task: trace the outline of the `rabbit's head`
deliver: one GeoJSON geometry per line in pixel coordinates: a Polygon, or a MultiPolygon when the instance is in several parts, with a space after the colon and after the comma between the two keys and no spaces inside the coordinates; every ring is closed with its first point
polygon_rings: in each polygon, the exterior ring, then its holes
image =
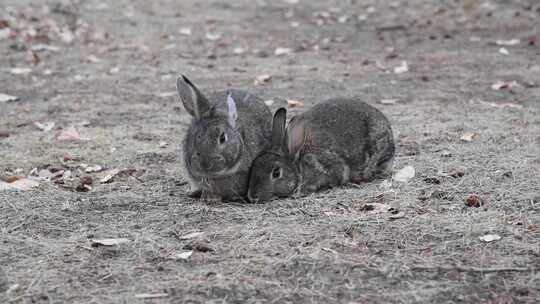
{"type": "Polygon", "coordinates": [[[272,144],[270,149],[255,159],[251,169],[249,183],[248,197],[251,202],[260,202],[268,200],[275,196],[282,197],[291,195],[297,188],[299,181],[299,174],[294,161],[294,153],[290,153],[290,148],[296,148],[291,146],[290,142],[293,138],[288,137],[286,127],[286,109],[280,108],[274,114],[272,126],[272,144]]]}
{"type": "Polygon", "coordinates": [[[235,102],[231,94],[226,95],[227,110],[217,110],[215,105],[219,102],[210,100],[188,79],[183,75],[177,79],[177,87],[178,93],[187,112],[194,118],[189,134],[186,139],[185,154],[185,159],[187,167],[192,171],[191,173],[197,176],[217,176],[226,175],[231,172],[240,164],[244,146],[241,133],[237,128],[237,111],[235,102]]]}

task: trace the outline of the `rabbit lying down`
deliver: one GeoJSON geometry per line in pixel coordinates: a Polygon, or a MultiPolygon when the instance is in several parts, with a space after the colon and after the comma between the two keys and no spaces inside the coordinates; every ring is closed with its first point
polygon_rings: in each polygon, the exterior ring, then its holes
{"type": "Polygon", "coordinates": [[[378,174],[390,169],[394,155],[394,143],[392,131],[389,121],[378,109],[356,99],[331,99],[316,105],[307,111],[292,118],[286,128],[286,110],[280,107],[273,116],[271,147],[261,155],[257,157],[252,165],[249,182],[248,199],[253,202],[262,202],[274,197],[284,197],[296,194],[301,195],[350,182],[358,183],[371,180],[378,174]]]}
{"type": "Polygon", "coordinates": [[[192,117],[192,121],[183,142],[183,160],[188,181],[191,187],[190,196],[195,197],[200,197],[207,200],[235,200],[244,198],[247,194],[249,171],[253,161],[256,157],[269,147],[270,141],[272,114],[262,99],[245,91],[233,90],[217,93],[208,98],[188,79],[182,75],[177,80],[177,90],[185,109],[192,117]]]}

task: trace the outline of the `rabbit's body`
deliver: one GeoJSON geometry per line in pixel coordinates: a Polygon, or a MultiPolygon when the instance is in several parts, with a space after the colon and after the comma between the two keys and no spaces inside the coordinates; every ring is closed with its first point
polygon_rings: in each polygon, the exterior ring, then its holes
{"type": "Polygon", "coordinates": [[[249,193],[250,198],[264,200],[273,195],[284,196],[291,194],[295,191],[304,194],[350,182],[369,181],[378,173],[387,169],[393,158],[394,152],[393,136],[389,121],[379,110],[363,102],[353,99],[331,99],[316,105],[309,110],[291,119],[285,132],[285,110],[274,115],[273,138],[273,145],[269,152],[262,155],[253,163],[249,193]],[[280,179],[272,179],[273,171],[278,167],[285,171],[275,175],[281,175],[280,179]],[[283,128],[283,132],[276,131],[280,124],[283,128]],[[280,180],[287,180],[286,184],[280,180]]]}
{"type": "Polygon", "coordinates": [[[242,90],[232,90],[213,94],[208,100],[187,78],[181,77],[177,83],[179,93],[186,109],[193,117],[192,123],[183,142],[183,158],[188,180],[191,186],[191,195],[213,200],[235,200],[245,197],[248,187],[249,171],[254,159],[269,146],[270,134],[271,113],[261,98],[242,90]]]}

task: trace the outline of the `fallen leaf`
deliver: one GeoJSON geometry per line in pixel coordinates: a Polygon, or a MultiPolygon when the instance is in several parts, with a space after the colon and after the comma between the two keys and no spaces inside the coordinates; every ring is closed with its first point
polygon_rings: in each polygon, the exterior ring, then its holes
{"type": "Polygon", "coordinates": [[[502,46],[512,46],[516,45],[520,43],[520,39],[511,39],[509,40],[497,40],[495,41],[495,45],[502,46]]]}
{"type": "Polygon", "coordinates": [[[399,170],[394,173],[393,180],[400,182],[406,183],[407,182],[415,176],[415,171],[414,167],[410,166],[407,166],[399,170]]]}
{"type": "Polygon", "coordinates": [[[287,101],[287,105],[291,108],[298,107],[303,107],[304,105],[304,103],[300,101],[288,99],[285,101],[287,101]]]}
{"type": "Polygon", "coordinates": [[[178,238],[181,240],[187,240],[191,239],[196,238],[203,235],[205,233],[203,232],[195,232],[191,233],[188,234],[184,235],[183,235],[178,238]]]}
{"type": "Polygon", "coordinates": [[[88,62],[93,63],[98,63],[102,61],[96,56],[92,54],[88,56],[87,57],[88,62]]]}
{"type": "Polygon", "coordinates": [[[484,235],[479,237],[479,239],[482,241],[490,243],[489,242],[497,241],[501,239],[501,236],[500,236],[496,234],[488,234],[484,235]]]}
{"type": "Polygon", "coordinates": [[[479,134],[472,132],[465,132],[460,136],[460,140],[462,141],[469,142],[473,141],[473,139],[479,134]]]}
{"type": "Polygon", "coordinates": [[[36,127],[44,132],[47,132],[51,131],[54,127],[55,126],[55,122],[46,122],[42,123],[38,122],[34,122],[34,124],[36,127]]]}
{"type": "Polygon", "coordinates": [[[277,56],[288,55],[292,53],[293,51],[293,49],[291,48],[285,48],[279,47],[275,49],[274,54],[277,56]]]}
{"type": "Polygon", "coordinates": [[[521,86],[515,81],[507,82],[502,81],[498,81],[492,85],[491,87],[493,90],[512,89],[513,87],[517,87],[521,86]]]}
{"type": "Polygon", "coordinates": [[[375,67],[376,67],[382,71],[387,71],[387,67],[379,60],[376,60],[375,63],[375,67]]]}
{"type": "Polygon", "coordinates": [[[18,97],[6,94],[0,93],[0,102],[5,102],[18,101],[19,99],[18,97]]]}
{"type": "Polygon", "coordinates": [[[179,31],[180,34],[185,36],[189,36],[192,35],[192,31],[191,28],[181,28],[179,31]]]}
{"type": "Polygon", "coordinates": [[[106,183],[111,182],[114,177],[121,171],[117,169],[111,169],[104,172],[103,172],[102,176],[100,180],[100,183],[106,183]]]}
{"type": "Polygon", "coordinates": [[[233,49],[233,53],[238,55],[243,54],[247,51],[246,50],[245,48],[238,47],[233,49]]]}
{"type": "Polygon", "coordinates": [[[256,85],[262,85],[270,82],[272,78],[272,76],[268,74],[262,74],[264,75],[260,75],[255,78],[254,83],[256,85]]]}
{"type": "Polygon", "coordinates": [[[475,194],[471,194],[467,199],[466,198],[465,205],[469,207],[474,207],[478,208],[484,205],[485,205],[485,203],[484,199],[479,196],[475,194]]]}
{"type": "Polygon", "coordinates": [[[81,167],[84,167],[84,171],[87,173],[91,173],[103,171],[103,167],[99,165],[89,166],[87,166],[83,164],[81,164],[81,167]]]}
{"type": "Polygon", "coordinates": [[[39,182],[33,179],[27,178],[20,178],[10,183],[2,182],[0,180],[0,190],[15,190],[26,191],[30,190],[35,187],[39,186],[39,182]]]}
{"type": "Polygon", "coordinates": [[[64,163],[65,162],[69,161],[73,161],[77,159],[76,158],[68,154],[65,154],[63,158],[64,163]]]}
{"type": "Polygon", "coordinates": [[[81,137],[79,133],[75,128],[76,127],[71,126],[61,131],[57,138],[60,141],[72,141],[85,140],[89,140],[86,138],[81,138],[81,137]]]}
{"type": "Polygon", "coordinates": [[[21,75],[28,74],[32,72],[32,69],[30,68],[13,68],[9,71],[13,74],[17,75],[21,75]]]}
{"type": "Polygon", "coordinates": [[[386,105],[393,105],[397,103],[398,101],[398,99],[381,99],[380,102],[381,104],[386,105]]]}
{"type": "Polygon", "coordinates": [[[396,74],[400,74],[405,73],[409,71],[409,69],[408,65],[406,61],[402,61],[400,66],[394,67],[394,73],[396,74]]]}
{"type": "Polygon", "coordinates": [[[206,39],[210,40],[211,41],[215,41],[220,39],[221,38],[221,34],[217,33],[212,33],[208,32],[210,33],[206,33],[206,39]]]}
{"type": "Polygon", "coordinates": [[[394,214],[393,214],[388,217],[389,220],[394,220],[398,219],[405,218],[405,214],[403,212],[399,212],[394,214]]]}
{"type": "Polygon", "coordinates": [[[504,55],[509,55],[509,51],[505,48],[504,47],[499,49],[499,53],[503,54],[504,55]]]}
{"type": "Polygon", "coordinates": [[[135,298],[140,299],[149,299],[160,298],[167,297],[170,295],[166,293],[162,293],[150,294],[144,293],[142,294],[137,294],[136,293],[135,298]]]}
{"type": "Polygon", "coordinates": [[[349,18],[348,16],[342,16],[338,18],[338,22],[343,24],[347,22],[349,18]]]}
{"type": "Polygon", "coordinates": [[[190,251],[180,252],[182,253],[177,253],[171,256],[172,259],[179,260],[187,260],[193,253],[193,251],[191,249],[190,251]]]}
{"type": "Polygon", "coordinates": [[[11,175],[13,176],[9,176],[5,178],[5,182],[10,183],[12,183],[22,178],[22,177],[17,176],[15,175],[11,175]]]}
{"type": "Polygon", "coordinates": [[[129,242],[131,240],[124,238],[107,238],[103,239],[91,239],[92,245],[93,247],[102,246],[113,246],[118,245],[129,242]]]}

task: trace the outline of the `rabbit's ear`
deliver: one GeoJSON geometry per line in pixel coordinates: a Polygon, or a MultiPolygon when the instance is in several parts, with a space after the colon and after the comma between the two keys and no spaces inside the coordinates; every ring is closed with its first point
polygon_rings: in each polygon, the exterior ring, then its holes
{"type": "Polygon", "coordinates": [[[272,132],[272,148],[280,148],[284,146],[286,134],[285,135],[286,113],[286,108],[279,108],[275,113],[273,117],[272,132]]]}
{"type": "Polygon", "coordinates": [[[293,117],[290,121],[287,130],[287,142],[289,154],[295,158],[298,156],[297,154],[304,145],[308,134],[308,131],[305,125],[305,120],[297,117],[293,117]]]}
{"type": "Polygon", "coordinates": [[[227,96],[228,116],[228,121],[231,127],[236,128],[237,112],[236,104],[230,92],[227,96]]]}
{"type": "Polygon", "coordinates": [[[197,120],[204,116],[211,108],[210,102],[188,78],[181,74],[177,79],[176,86],[177,84],[177,90],[180,97],[185,108],[189,114],[197,119],[197,120]]]}

